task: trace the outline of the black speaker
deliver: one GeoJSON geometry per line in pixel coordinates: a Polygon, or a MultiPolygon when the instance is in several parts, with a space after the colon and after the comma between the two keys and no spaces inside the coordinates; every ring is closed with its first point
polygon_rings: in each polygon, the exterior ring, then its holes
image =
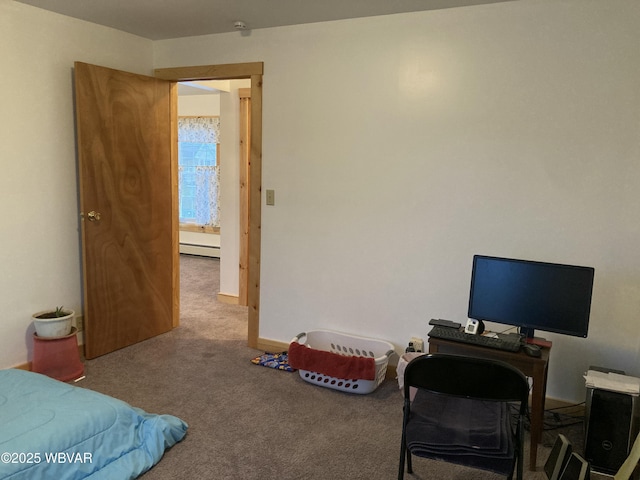
{"type": "Polygon", "coordinates": [[[588,388],[587,393],[586,410],[585,457],[594,471],[612,475],[616,473],[628,455],[638,430],[637,411],[637,396],[594,388],[588,388]]]}
{"type": "Polygon", "coordinates": [[[544,466],[544,471],[548,480],[559,480],[572,452],[572,445],[563,434],[559,434],[557,437],[549,456],[544,466]]]}
{"type": "Polygon", "coordinates": [[[559,479],[560,480],[590,480],[590,470],[588,462],[581,456],[574,451],[570,456],[566,465],[559,479]]]}

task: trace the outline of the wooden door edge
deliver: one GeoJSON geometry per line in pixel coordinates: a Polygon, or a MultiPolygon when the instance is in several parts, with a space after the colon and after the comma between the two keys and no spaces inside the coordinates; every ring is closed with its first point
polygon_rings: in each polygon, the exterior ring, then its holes
{"type": "Polygon", "coordinates": [[[171,112],[170,116],[171,126],[170,153],[171,157],[171,161],[172,217],[171,223],[172,227],[171,236],[173,256],[172,263],[172,269],[173,273],[172,282],[173,287],[172,312],[172,325],[174,329],[180,325],[180,277],[179,226],[179,195],[178,148],[177,127],[178,109],[177,84],[172,82],[170,90],[170,106],[171,112]]]}

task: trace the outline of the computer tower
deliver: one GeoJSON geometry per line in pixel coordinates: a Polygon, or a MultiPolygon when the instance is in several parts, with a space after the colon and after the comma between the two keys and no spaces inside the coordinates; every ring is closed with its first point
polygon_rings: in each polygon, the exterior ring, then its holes
{"type": "Polygon", "coordinates": [[[585,436],[585,459],[590,463],[592,471],[609,475],[615,474],[624,462],[628,455],[638,432],[638,396],[595,388],[587,388],[585,436]]]}

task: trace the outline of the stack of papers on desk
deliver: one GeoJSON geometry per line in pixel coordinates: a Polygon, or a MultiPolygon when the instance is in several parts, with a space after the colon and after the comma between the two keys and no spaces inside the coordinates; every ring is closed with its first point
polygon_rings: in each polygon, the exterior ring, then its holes
{"type": "Polygon", "coordinates": [[[594,388],[634,395],[640,394],[640,379],[635,377],[613,373],[607,373],[593,370],[589,370],[585,376],[586,386],[588,388],[594,388]]]}

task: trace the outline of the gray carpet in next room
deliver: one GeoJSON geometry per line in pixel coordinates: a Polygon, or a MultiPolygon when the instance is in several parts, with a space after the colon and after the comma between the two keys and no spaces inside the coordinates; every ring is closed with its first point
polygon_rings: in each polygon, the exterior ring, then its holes
{"type": "MultiPolygon", "coordinates": [[[[145,480],[194,479],[237,480],[351,479],[386,480],[397,477],[402,411],[402,397],[394,380],[387,381],[371,394],[362,396],[334,391],[306,383],[298,375],[253,365],[250,360],[262,352],[247,347],[247,308],[219,303],[215,298],[219,288],[219,260],[182,255],[181,260],[181,326],[171,332],[93,360],[86,361],[86,378],[77,385],[108,394],[153,413],[166,413],[178,416],[190,425],[185,439],[167,452],[161,462],[143,476],[145,480]]],[[[431,479],[488,480],[498,478],[492,474],[417,458],[414,476],[404,475],[408,479],[424,480],[431,479]]],[[[582,424],[544,433],[545,442],[550,445],[558,432],[566,433],[576,444],[581,442],[582,424]]],[[[525,478],[529,480],[545,479],[541,469],[550,449],[540,446],[537,472],[526,471],[525,478]]],[[[298,333],[300,326],[292,326],[291,337],[298,333]]]]}

